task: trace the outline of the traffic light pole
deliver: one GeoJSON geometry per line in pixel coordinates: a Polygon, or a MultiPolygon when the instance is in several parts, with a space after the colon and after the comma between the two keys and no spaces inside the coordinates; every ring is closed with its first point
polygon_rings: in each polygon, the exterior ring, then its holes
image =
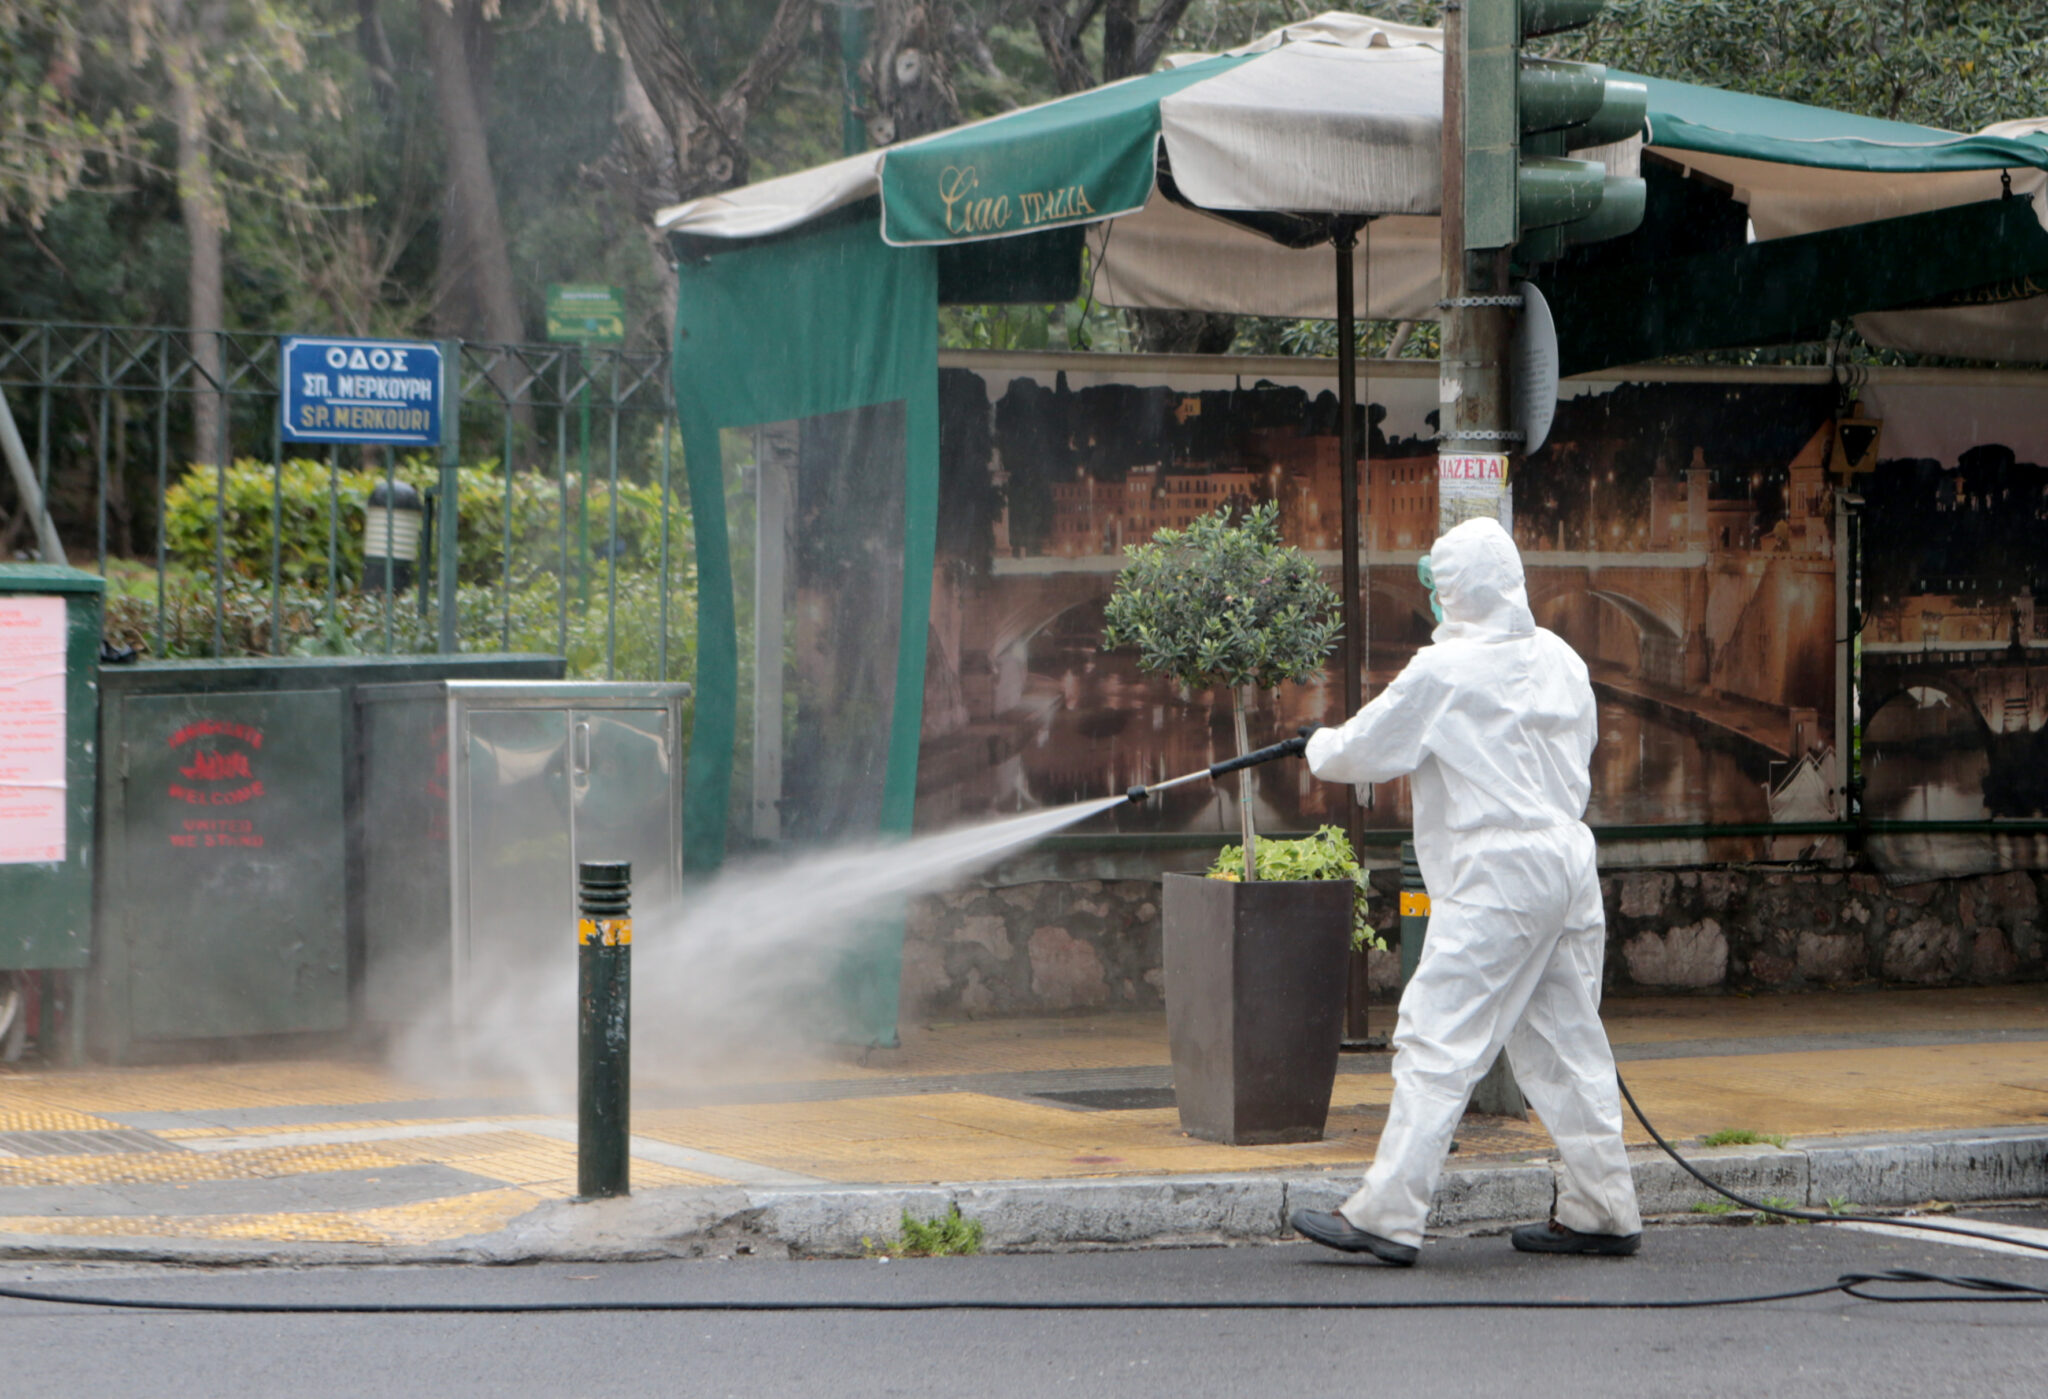
{"type": "Polygon", "coordinates": [[[1511,331],[1509,273],[1510,249],[1466,250],[1465,189],[1465,109],[1466,79],[1465,5],[1451,0],[1444,6],[1444,81],[1442,135],[1441,263],[1442,277],[1438,456],[1508,451],[1507,354],[1511,331]]]}
{"type": "MultiPolygon", "coordinates": [[[[1465,213],[1466,69],[1465,2],[1446,0],[1442,18],[1444,33],[1444,88],[1442,109],[1441,296],[1438,458],[1476,452],[1501,452],[1509,449],[1507,364],[1511,325],[1508,294],[1510,248],[1468,251],[1465,213]]],[[[1485,1077],[1482,1111],[1514,1113],[1522,1098],[1504,1053],[1485,1077]]],[[[1405,976],[1418,959],[1426,917],[1402,917],[1401,954],[1405,976]]],[[[1406,915],[1412,898],[1404,878],[1402,908],[1406,915]]],[[[1451,522],[1440,504],[1439,527],[1451,522]]],[[[1427,893],[1422,891],[1417,906],[1427,910],[1427,893]]]]}

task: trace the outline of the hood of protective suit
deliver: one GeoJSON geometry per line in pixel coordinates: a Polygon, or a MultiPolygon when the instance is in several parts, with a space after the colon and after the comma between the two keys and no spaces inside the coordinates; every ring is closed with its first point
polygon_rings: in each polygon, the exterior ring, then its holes
{"type": "Polygon", "coordinates": [[[1535,625],[1526,594],[1524,570],[1520,554],[1509,533],[1496,520],[1481,518],[1462,522],[1437,539],[1429,552],[1439,601],[1446,619],[1433,632],[1434,641],[1502,639],[1534,633],[1535,625]]]}

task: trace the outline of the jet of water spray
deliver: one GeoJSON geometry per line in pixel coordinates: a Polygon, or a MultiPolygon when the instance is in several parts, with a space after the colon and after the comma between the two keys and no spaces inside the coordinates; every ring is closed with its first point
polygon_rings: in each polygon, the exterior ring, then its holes
{"type": "MultiPolygon", "coordinates": [[[[1126,801],[1117,795],[891,842],[875,842],[735,862],[709,881],[691,886],[669,907],[636,908],[632,997],[635,1077],[688,1081],[706,1075],[774,1076],[776,1063],[831,1035],[830,1009],[838,1003],[834,985],[887,919],[900,918],[908,897],[954,884],[1012,852],[1126,801]]],[[[469,1064],[515,1078],[542,1103],[565,1111],[574,1063],[575,988],[572,949],[565,934],[560,956],[540,965],[479,969],[481,980],[466,998],[461,1037],[469,1064]]]]}

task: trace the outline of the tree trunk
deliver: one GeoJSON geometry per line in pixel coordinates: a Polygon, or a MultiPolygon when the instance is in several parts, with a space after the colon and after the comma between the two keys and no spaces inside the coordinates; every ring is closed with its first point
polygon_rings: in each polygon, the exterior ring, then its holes
{"type": "Polygon", "coordinates": [[[862,69],[862,79],[873,100],[865,122],[870,143],[885,147],[944,129],[958,122],[959,111],[944,40],[946,25],[941,0],[876,0],[873,36],[862,69]]]}
{"type": "Polygon", "coordinates": [[[779,0],[760,43],[739,76],[716,98],[706,88],[658,0],[616,0],[612,10],[622,72],[622,101],[616,121],[620,138],[596,173],[616,187],[624,183],[646,230],[664,301],[662,314],[673,341],[676,279],[665,235],[652,227],[652,214],[669,205],[746,182],[748,167],[744,135],[749,112],[773,90],[811,32],[815,0],[779,0]]]}
{"type": "Polygon", "coordinates": [[[225,396],[204,387],[223,383],[224,358],[219,334],[225,327],[223,253],[226,216],[209,155],[208,115],[202,83],[206,51],[225,26],[224,6],[216,1],[192,12],[182,0],[163,0],[161,11],[169,37],[164,56],[171,92],[171,118],[177,134],[176,160],[181,217],[188,239],[186,314],[192,359],[200,372],[194,386],[192,461],[213,461],[222,453],[221,433],[227,407],[225,396]]]}
{"type": "Polygon", "coordinates": [[[476,0],[418,0],[422,34],[434,82],[437,112],[444,142],[446,190],[438,323],[445,333],[496,343],[517,343],[525,339],[495,189],[478,77],[482,17],[476,0]]]}
{"type": "Polygon", "coordinates": [[[632,55],[614,28],[611,32],[620,75],[620,105],[614,121],[618,131],[618,147],[595,167],[595,174],[632,208],[646,241],[660,297],[665,346],[673,347],[679,286],[666,235],[652,222],[658,211],[680,200],[675,155],[660,117],[639,78],[632,55]]]}

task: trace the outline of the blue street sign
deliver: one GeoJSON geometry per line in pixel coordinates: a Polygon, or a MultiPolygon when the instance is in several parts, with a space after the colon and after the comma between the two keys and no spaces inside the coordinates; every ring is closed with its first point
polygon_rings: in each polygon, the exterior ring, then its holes
{"type": "Polygon", "coordinates": [[[427,446],[439,443],[444,365],[440,345],[429,342],[294,337],[284,343],[283,389],[280,398],[282,438],[287,442],[326,442],[427,446]]]}

